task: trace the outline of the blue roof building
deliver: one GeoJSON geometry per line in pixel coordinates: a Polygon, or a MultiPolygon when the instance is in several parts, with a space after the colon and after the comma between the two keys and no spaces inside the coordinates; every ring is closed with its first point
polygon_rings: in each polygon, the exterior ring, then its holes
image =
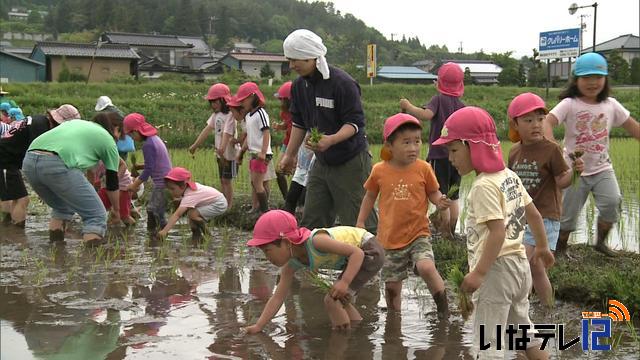
{"type": "Polygon", "coordinates": [[[435,80],[437,80],[437,76],[422,70],[414,66],[383,66],[378,69],[378,71],[375,78],[385,81],[393,82],[416,83],[431,83],[435,80]]]}

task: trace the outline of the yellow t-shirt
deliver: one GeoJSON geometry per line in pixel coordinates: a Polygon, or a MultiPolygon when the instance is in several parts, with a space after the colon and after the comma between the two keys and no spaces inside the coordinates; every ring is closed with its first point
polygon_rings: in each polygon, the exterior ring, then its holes
{"type": "Polygon", "coordinates": [[[532,200],[524,187],[519,177],[512,171],[507,168],[499,172],[479,174],[474,181],[467,197],[467,217],[465,225],[465,232],[467,236],[468,261],[470,270],[474,269],[482,254],[485,242],[489,234],[489,230],[486,224],[489,220],[503,219],[505,227],[505,240],[497,257],[514,254],[526,259],[526,253],[522,242],[526,225],[525,208],[532,200]]]}
{"type": "Polygon", "coordinates": [[[320,269],[331,269],[338,270],[343,269],[347,261],[347,257],[332,253],[326,253],[319,250],[314,246],[313,241],[314,236],[318,233],[326,233],[334,240],[357,247],[361,246],[364,235],[368,233],[365,229],[347,226],[335,226],[337,227],[313,229],[309,237],[305,242],[305,246],[307,253],[309,265],[303,264],[293,257],[288,263],[296,269],[307,267],[313,271],[320,269]]]}

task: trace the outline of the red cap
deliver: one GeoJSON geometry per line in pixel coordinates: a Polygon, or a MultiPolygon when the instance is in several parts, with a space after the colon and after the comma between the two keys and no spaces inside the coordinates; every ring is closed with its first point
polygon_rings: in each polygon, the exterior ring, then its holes
{"type": "Polygon", "coordinates": [[[283,99],[290,99],[291,97],[291,93],[292,81],[288,81],[283,84],[282,84],[278,90],[274,95],[276,98],[283,99]]]}
{"type": "Polygon", "coordinates": [[[247,246],[261,246],[272,242],[283,237],[287,237],[292,244],[302,244],[309,236],[311,231],[303,227],[298,227],[297,221],[293,215],[288,212],[281,210],[272,210],[263,214],[257,221],[254,227],[253,238],[247,242],[247,246]]]}
{"type": "Polygon", "coordinates": [[[464,92],[464,74],[460,66],[452,62],[448,62],[441,66],[438,72],[438,78],[436,84],[438,91],[443,94],[456,97],[462,96],[464,92]]]}
{"type": "Polygon", "coordinates": [[[514,98],[508,107],[509,127],[509,139],[513,142],[517,142],[521,140],[519,134],[515,128],[515,124],[514,122],[515,118],[522,116],[528,113],[539,109],[544,111],[545,114],[548,114],[548,110],[543,99],[533,93],[528,92],[519,95],[514,98]]]}
{"type": "Polygon", "coordinates": [[[191,172],[184,168],[180,167],[173,167],[167,174],[164,178],[167,179],[179,182],[185,182],[192,190],[196,190],[196,186],[195,182],[191,181],[191,172]]]}
{"type": "Polygon", "coordinates": [[[221,98],[228,102],[230,97],[231,97],[231,93],[229,88],[226,84],[218,83],[211,86],[208,91],[206,96],[203,98],[206,100],[215,100],[221,98]]]}
{"type": "Polygon", "coordinates": [[[491,173],[500,171],[505,168],[500,143],[496,134],[496,129],[494,121],[488,112],[478,107],[468,106],[455,111],[446,121],[441,132],[441,137],[431,145],[442,145],[456,140],[460,140],[469,144],[472,164],[476,171],[491,173]]]}
{"type": "Polygon", "coordinates": [[[157,134],[157,129],[146,121],[145,117],[141,114],[137,113],[133,113],[126,115],[123,121],[124,129],[125,134],[129,134],[133,131],[138,131],[142,135],[147,137],[152,136],[157,134]]]}
{"type": "Polygon", "coordinates": [[[246,82],[239,86],[235,96],[231,99],[234,104],[228,106],[239,106],[241,101],[242,101],[248,97],[253,94],[257,95],[262,106],[266,105],[265,104],[265,97],[259,89],[258,85],[253,82],[246,82]]]}
{"type": "MultiPolygon", "coordinates": [[[[402,125],[406,123],[412,123],[417,125],[422,128],[420,121],[412,115],[405,113],[398,113],[390,117],[385,120],[383,130],[383,140],[387,141],[388,137],[402,125]]],[[[391,160],[392,156],[391,154],[385,146],[383,146],[380,155],[381,159],[387,161],[391,160]]]]}

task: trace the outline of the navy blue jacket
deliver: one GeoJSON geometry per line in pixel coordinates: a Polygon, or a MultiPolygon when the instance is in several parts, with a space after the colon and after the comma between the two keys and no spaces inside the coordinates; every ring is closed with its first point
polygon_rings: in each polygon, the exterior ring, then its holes
{"type": "Polygon", "coordinates": [[[299,77],[293,82],[290,111],[292,114],[293,126],[307,130],[317,127],[319,131],[327,135],[336,134],[344,124],[350,124],[358,130],[356,134],[343,142],[331,146],[327,151],[316,153],[316,160],[331,166],[341,165],[367,149],[365,130],[365,120],[361,100],[361,91],[357,82],[347,73],[340,69],[330,66],[330,78],[325,81],[317,70],[310,77],[299,77]]]}

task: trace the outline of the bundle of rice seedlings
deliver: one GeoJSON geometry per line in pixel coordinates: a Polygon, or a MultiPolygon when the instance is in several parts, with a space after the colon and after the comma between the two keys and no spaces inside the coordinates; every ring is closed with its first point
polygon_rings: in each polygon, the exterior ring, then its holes
{"type": "Polygon", "coordinates": [[[454,290],[456,294],[458,302],[458,306],[464,319],[467,320],[473,311],[474,307],[469,294],[461,290],[461,285],[464,279],[464,274],[457,265],[453,265],[451,269],[448,276],[448,281],[454,286],[454,290]]]}
{"type": "MultiPolygon", "coordinates": [[[[305,276],[311,284],[320,292],[325,293],[329,293],[329,292],[333,286],[331,282],[326,279],[322,277],[316,272],[311,271],[306,269],[305,276]]],[[[348,295],[338,300],[344,305],[345,305],[349,302],[349,295],[348,295]]]]}
{"type": "Polygon", "coordinates": [[[315,127],[311,129],[309,141],[313,144],[317,144],[321,139],[324,134],[323,133],[319,131],[317,127],[315,127]]]}
{"type": "MultiPolygon", "coordinates": [[[[570,159],[574,162],[583,156],[584,152],[580,150],[577,150],[572,153],[569,154],[570,159]]],[[[572,174],[571,185],[575,187],[576,186],[577,186],[578,179],[580,178],[580,172],[574,169],[572,174]]]]}

